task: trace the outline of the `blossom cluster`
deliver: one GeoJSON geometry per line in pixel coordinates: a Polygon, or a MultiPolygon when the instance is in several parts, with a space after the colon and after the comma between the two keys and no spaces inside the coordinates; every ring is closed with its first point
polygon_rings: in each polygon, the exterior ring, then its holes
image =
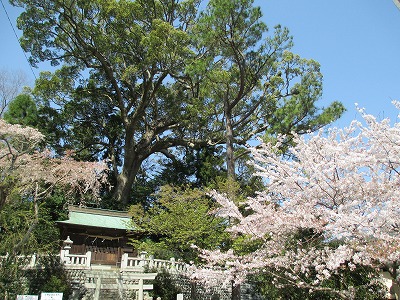
{"type": "Polygon", "coordinates": [[[203,251],[207,263],[206,267],[222,266],[231,273],[229,279],[239,282],[249,273],[259,270],[285,270],[285,278],[294,285],[315,288],[320,287],[322,282],[344,268],[354,269],[356,265],[378,267],[384,265],[392,265],[400,261],[400,188],[400,123],[391,124],[390,120],[386,119],[380,121],[360,109],[364,122],[353,121],[348,128],[340,129],[334,128],[305,136],[295,136],[296,146],[289,149],[289,153],[282,154],[279,144],[263,144],[252,149],[257,176],[263,177],[266,189],[253,198],[249,198],[245,204],[250,213],[242,214],[234,200],[225,195],[214,192],[210,195],[222,206],[215,212],[220,216],[226,217],[236,221],[231,223],[229,230],[233,235],[246,235],[263,242],[256,251],[245,254],[237,254],[232,250],[227,252],[215,251],[203,251]],[[289,243],[297,233],[306,230],[310,234],[289,243]]]}
{"type": "Polygon", "coordinates": [[[106,164],[101,162],[82,162],[76,161],[69,155],[62,157],[54,157],[53,153],[45,148],[41,148],[41,145],[44,140],[44,135],[34,128],[26,127],[19,125],[8,124],[4,120],[0,119],[0,175],[2,180],[8,177],[12,178],[16,182],[19,193],[37,197],[42,197],[56,187],[64,187],[67,193],[82,194],[89,192],[94,195],[98,194],[103,184],[106,184],[106,164]]]}

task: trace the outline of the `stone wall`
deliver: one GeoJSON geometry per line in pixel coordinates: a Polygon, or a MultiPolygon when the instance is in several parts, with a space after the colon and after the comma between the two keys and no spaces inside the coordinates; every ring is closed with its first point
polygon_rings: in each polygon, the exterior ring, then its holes
{"type": "MultiPolygon", "coordinates": [[[[174,284],[179,287],[183,295],[183,300],[231,300],[232,296],[232,288],[230,285],[226,286],[223,284],[222,279],[219,283],[212,286],[208,286],[201,282],[195,282],[191,280],[186,276],[181,274],[169,274],[174,284]]],[[[253,286],[247,283],[245,283],[240,285],[240,300],[262,300],[262,297],[254,292],[253,286]]]]}
{"type": "MultiPolygon", "coordinates": [[[[67,269],[73,285],[73,293],[70,300],[94,300],[99,299],[104,300],[135,299],[135,292],[131,290],[127,290],[124,286],[129,280],[129,274],[122,273],[118,270],[81,270],[67,269]],[[109,283],[110,288],[114,284],[114,288],[105,289],[101,289],[99,294],[96,295],[96,290],[93,286],[96,277],[101,277],[103,284],[109,283]],[[119,286],[115,283],[118,276],[122,285],[119,286]]],[[[231,300],[232,289],[231,286],[225,286],[220,284],[210,287],[200,282],[194,282],[184,275],[178,273],[172,274],[160,273],[160,276],[169,276],[170,281],[178,288],[183,295],[183,300],[231,300]]],[[[251,284],[241,284],[241,300],[261,300],[262,298],[254,294],[251,284]]],[[[155,294],[155,297],[160,296],[155,294]]]]}

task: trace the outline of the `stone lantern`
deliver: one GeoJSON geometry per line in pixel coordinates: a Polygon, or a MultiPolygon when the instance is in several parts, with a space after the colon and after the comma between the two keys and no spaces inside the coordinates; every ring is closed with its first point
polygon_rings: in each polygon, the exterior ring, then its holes
{"type": "Polygon", "coordinates": [[[63,241],[65,251],[66,250],[70,250],[73,243],[73,242],[70,238],[70,236],[67,236],[67,239],[63,241]]]}

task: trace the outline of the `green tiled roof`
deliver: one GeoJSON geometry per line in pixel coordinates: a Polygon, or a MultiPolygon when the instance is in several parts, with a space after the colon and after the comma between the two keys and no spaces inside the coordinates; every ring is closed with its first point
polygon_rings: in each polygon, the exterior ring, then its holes
{"type": "Polygon", "coordinates": [[[127,212],[114,211],[108,210],[88,208],[84,208],[71,206],[69,208],[69,219],[64,221],[60,221],[57,223],[65,224],[69,224],[85,226],[98,227],[115,229],[128,230],[133,230],[133,224],[131,218],[127,212]]]}

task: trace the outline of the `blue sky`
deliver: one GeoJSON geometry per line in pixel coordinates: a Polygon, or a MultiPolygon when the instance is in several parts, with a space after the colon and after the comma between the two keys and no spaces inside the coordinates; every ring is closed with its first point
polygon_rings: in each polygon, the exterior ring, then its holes
{"type": "MultiPolygon", "coordinates": [[[[256,0],[255,4],[261,6],[264,15],[263,19],[271,29],[276,23],[288,27],[294,38],[295,47],[293,51],[303,57],[314,59],[320,63],[322,72],[324,76],[324,94],[319,103],[322,107],[335,100],[341,101],[348,110],[341,119],[332,125],[340,127],[347,126],[353,118],[361,119],[354,106],[356,102],[368,112],[380,118],[389,117],[394,121],[397,117],[397,111],[391,104],[392,100],[400,100],[400,11],[394,4],[392,0],[338,0],[334,1],[322,0],[256,0]]],[[[0,2],[0,38],[2,42],[0,50],[0,69],[15,70],[24,70],[33,85],[34,78],[22,51],[19,46],[0,2]]],[[[20,12],[9,5],[7,0],[2,0],[13,23],[20,12]]],[[[48,69],[43,65],[33,71],[38,75],[40,71],[48,69]]]]}
{"type": "Polygon", "coordinates": [[[295,47],[294,51],[304,57],[317,60],[321,65],[321,69],[324,76],[324,92],[321,103],[325,105],[334,100],[342,101],[348,110],[342,118],[333,125],[340,127],[347,126],[352,119],[361,117],[355,109],[354,103],[358,103],[360,107],[365,107],[366,111],[380,118],[389,117],[394,121],[397,117],[397,111],[390,102],[400,98],[400,11],[394,4],[392,0],[338,0],[334,1],[322,0],[258,0],[257,4],[262,6],[266,23],[271,26],[279,23],[289,28],[294,38],[295,47]]]}

